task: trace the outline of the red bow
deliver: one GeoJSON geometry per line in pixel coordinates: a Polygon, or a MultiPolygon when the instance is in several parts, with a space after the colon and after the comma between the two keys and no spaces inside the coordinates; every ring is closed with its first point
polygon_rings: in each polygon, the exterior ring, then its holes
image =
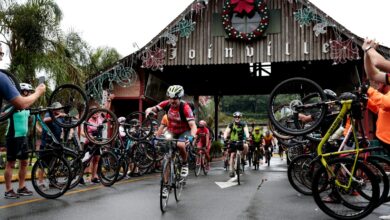
{"type": "Polygon", "coordinates": [[[231,4],[235,5],[236,4],[237,4],[235,8],[234,7],[234,12],[241,13],[244,11],[248,14],[254,9],[254,0],[231,0],[231,4]]]}

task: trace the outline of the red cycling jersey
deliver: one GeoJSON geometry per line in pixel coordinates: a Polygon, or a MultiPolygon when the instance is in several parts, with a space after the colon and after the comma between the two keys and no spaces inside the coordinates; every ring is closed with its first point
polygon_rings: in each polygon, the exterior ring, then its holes
{"type": "MultiPolygon", "coordinates": [[[[175,107],[171,106],[167,113],[168,117],[168,125],[167,127],[168,131],[174,134],[181,134],[191,129],[190,128],[188,122],[189,121],[194,120],[194,116],[191,108],[188,103],[185,103],[183,108],[184,114],[187,120],[187,122],[181,120],[179,109],[179,106],[175,107]]],[[[162,109],[169,104],[169,100],[165,100],[157,105],[160,109],[162,109]]]]}

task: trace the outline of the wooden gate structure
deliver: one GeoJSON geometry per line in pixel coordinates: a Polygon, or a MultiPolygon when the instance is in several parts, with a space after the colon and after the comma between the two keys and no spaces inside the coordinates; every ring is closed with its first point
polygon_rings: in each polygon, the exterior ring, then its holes
{"type": "MultiPolygon", "coordinates": [[[[177,84],[184,86],[186,94],[196,96],[206,95],[213,96],[217,104],[220,96],[235,95],[268,94],[282,80],[297,76],[307,77],[317,82],[324,88],[328,88],[338,92],[347,91],[358,85],[359,81],[364,75],[361,45],[362,39],[348,30],[307,0],[196,0],[144,47],[117,62],[122,65],[130,68],[138,74],[137,80],[127,87],[122,87],[114,83],[113,92],[115,96],[112,109],[121,116],[133,110],[143,111],[147,106],[161,100],[168,85],[177,84]]],[[[381,47],[380,49],[385,55],[389,55],[389,48],[381,47]]],[[[92,84],[102,73],[99,74],[87,81],[92,84]]],[[[215,128],[217,128],[218,117],[216,113],[215,128]]],[[[105,71],[108,74],[115,66],[105,71]]],[[[216,104],[215,113],[219,112],[216,104]]]]}

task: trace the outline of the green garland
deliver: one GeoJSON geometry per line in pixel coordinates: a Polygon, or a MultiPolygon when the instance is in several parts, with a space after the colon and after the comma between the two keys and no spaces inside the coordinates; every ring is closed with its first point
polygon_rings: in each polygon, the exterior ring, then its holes
{"type": "Polygon", "coordinates": [[[241,32],[235,29],[232,24],[231,20],[233,13],[233,7],[231,4],[231,0],[226,0],[223,8],[222,15],[223,25],[225,30],[229,37],[229,38],[250,41],[254,40],[262,36],[267,28],[269,23],[269,12],[268,8],[265,3],[261,0],[257,2],[257,6],[255,8],[257,9],[257,13],[259,13],[261,18],[258,26],[254,31],[247,33],[241,32]]]}

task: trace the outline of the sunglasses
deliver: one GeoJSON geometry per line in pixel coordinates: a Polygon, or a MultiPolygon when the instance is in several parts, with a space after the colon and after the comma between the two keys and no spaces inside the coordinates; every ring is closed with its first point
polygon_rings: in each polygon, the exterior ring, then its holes
{"type": "Polygon", "coordinates": [[[240,118],[240,116],[236,116],[233,118],[240,118]]]}
{"type": "Polygon", "coordinates": [[[175,100],[180,99],[178,97],[174,97],[174,98],[169,97],[169,99],[175,100]]]}

